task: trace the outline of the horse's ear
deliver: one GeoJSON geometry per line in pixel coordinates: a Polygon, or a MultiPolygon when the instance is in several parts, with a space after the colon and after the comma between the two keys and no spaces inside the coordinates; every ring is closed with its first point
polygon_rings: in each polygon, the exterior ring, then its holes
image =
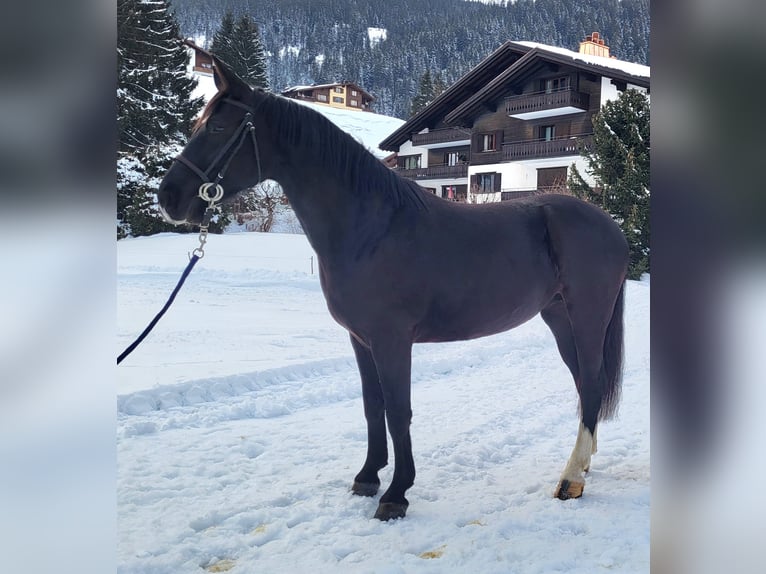
{"type": "Polygon", "coordinates": [[[225,64],[218,58],[213,55],[213,69],[214,81],[217,89],[222,92],[225,91],[234,95],[239,93],[243,96],[251,91],[249,86],[241,79],[225,64]]]}
{"type": "Polygon", "coordinates": [[[221,61],[217,58],[213,56],[213,73],[214,83],[218,91],[225,91],[228,86],[225,80],[225,77],[222,73],[223,68],[225,67],[221,61]]]}

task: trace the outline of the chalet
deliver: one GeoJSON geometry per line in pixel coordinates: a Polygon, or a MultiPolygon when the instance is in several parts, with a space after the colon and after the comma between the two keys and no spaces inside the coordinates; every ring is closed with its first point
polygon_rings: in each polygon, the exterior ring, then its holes
{"type": "Polygon", "coordinates": [[[498,201],[565,187],[570,165],[575,164],[580,173],[587,174],[587,164],[580,154],[581,149],[592,144],[592,117],[605,102],[617,98],[622,91],[631,88],[650,93],[650,67],[614,59],[598,33],[594,32],[583,41],[578,52],[531,42],[506,42],[379,144],[381,149],[396,152],[398,172],[444,198],[474,202],[498,201]]]}
{"type": "Polygon", "coordinates": [[[191,39],[188,39],[183,42],[191,51],[192,72],[203,75],[209,76],[213,76],[213,63],[212,56],[208,51],[204,50],[195,44],[191,39]]]}
{"type": "Polygon", "coordinates": [[[282,90],[281,95],[290,98],[313,102],[339,108],[356,110],[371,111],[371,104],[374,100],[373,96],[356,84],[351,82],[336,83],[305,86],[296,86],[282,90]]]}

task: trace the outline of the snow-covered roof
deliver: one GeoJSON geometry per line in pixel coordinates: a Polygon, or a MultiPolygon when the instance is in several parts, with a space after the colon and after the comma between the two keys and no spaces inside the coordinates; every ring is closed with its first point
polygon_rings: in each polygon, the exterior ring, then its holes
{"type": "Polygon", "coordinates": [[[367,91],[360,87],[357,83],[350,81],[344,81],[342,82],[338,82],[322,84],[300,85],[289,87],[281,91],[282,94],[316,89],[331,88],[338,86],[346,86],[350,85],[354,86],[367,95],[373,97],[367,91]]]}
{"type": "Polygon", "coordinates": [[[625,61],[613,58],[584,54],[567,49],[535,42],[525,41],[517,41],[513,43],[563,55],[588,64],[617,69],[631,75],[648,78],[650,77],[650,67],[645,65],[625,61]]]}
{"type": "Polygon", "coordinates": [[[547,58],[559,63],[564,63],[581,68],[589,68],[597,74],[648,87],[650,79],[650,67],[612,58],[583,54],[566,49],[530,41],[506,41],[491,54],[438,96],[434,100],[381,142],[381,148],[392,151],[396,150],[415,133],[442,120],[449,124],[455,121],[465,110],[479,106],[489,91],[495,92],[502,91],[504,83],[524,66],[534,64],[537,58],[547,58]]]}

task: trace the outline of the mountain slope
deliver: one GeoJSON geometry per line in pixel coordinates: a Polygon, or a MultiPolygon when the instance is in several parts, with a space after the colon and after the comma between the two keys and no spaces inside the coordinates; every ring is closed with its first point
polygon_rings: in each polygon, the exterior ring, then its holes
{"type": "Polygon", "coordinates": [[[649,64],[649,0],[521,0],[503,5],[455,0],[304,0],[173,0],[183,35],[211,39],[227,8],[237,13],[248,12],[258,22],[267,55],[270,86],[276,91],[292,85],[345,80],[355,81],[376,97],[374,111],[406,119],[420,78],[426,69],[440,73],[448,86],[506,40],[528,40],[575,50],[588,33],[600,31],[616,58],[644,64],[649,64]]]}

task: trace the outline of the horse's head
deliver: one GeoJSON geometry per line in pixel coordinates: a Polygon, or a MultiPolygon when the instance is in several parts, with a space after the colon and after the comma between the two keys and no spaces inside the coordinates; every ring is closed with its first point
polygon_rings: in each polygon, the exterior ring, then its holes
{"type": "MultiPolygon", "coordinates": [[[[254,113],[256,95],[253,90],[218,60],[214,58],[214,78],[218,92],[210,101],[200,117],[184,150],[175,160],[161,182],[158,193],[159,205],[165,218],[172,223],[200,223],[207,204],[199,195],[200,188],[204,183],[219,184],[223,189],[223,199],[231,198],[241,191],[253,186],[263,179],[257,142],[254,113]]],[[[215,195],[211,190],[208,195],[215,195]]]]}

